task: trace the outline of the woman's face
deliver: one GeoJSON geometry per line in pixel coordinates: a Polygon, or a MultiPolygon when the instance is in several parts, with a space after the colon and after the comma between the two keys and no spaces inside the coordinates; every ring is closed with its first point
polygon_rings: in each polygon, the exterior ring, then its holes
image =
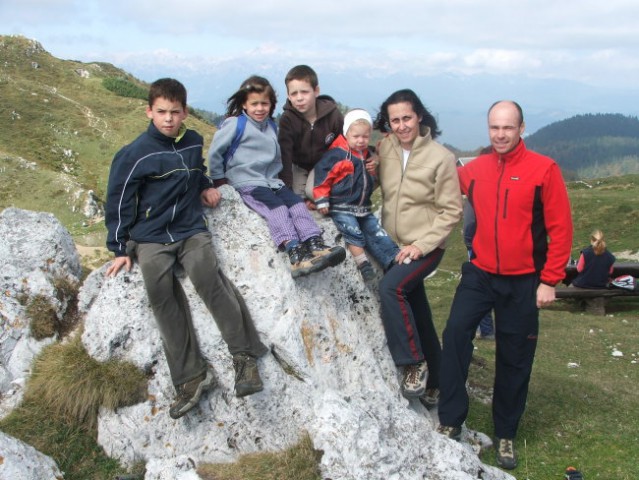
{"type": "Polygon", "coordinates": [[[392,131],[398,139],[402,147],[406,150],[410,150],[414,141],[418,136],[420,131],[420,125],[421,117],[415,113],[410,102],[402,102],[388,105],[388,120],[392,131]]]}

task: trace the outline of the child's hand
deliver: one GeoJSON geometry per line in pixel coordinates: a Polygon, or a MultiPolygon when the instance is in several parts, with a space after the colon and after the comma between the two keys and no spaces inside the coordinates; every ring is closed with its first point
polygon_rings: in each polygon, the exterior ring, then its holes
{"type": "Polygon", "coordinates": [[[377,168],[379,164],[379,158],[377,155],[373,155],[366,160],[365,165],[367,172],[374,176],[376,176],[377,172],[377,168]]]}
{"type": "Polygon", "coordinates": [[[221,195],[219,191],[215,188],[209,188],[202,191],[201,196],[201,200],[204,205],[208,207],[212,208],[216,207],[219,203],[221,199],[221,195]]]}
{"type": "Polygon", "coordinates": [[[131,270],[132,264],[131,258],[128,256],[119,256],[121,257],[116,257],[107,269],[104,276],[111,277],[115,277],[119,271],[123,268],[128,272],[131,270]]]}
{"type": "Polygon", "coordinates": [[[329,213],[329,209],[326,207],[322,208],[318,209],[318,210],[321,214],[326,215],[329,213]]]}

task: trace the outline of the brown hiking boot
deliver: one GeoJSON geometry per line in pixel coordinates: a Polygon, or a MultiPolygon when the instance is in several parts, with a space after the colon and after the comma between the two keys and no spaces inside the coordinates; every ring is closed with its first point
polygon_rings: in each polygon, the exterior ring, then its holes
{"type": "Polygon", "coordinates": [[[303,242],[309,252],[315,257],[325,257],[328,266],[335,266],[344,261],[346,257],[346,252],[343,247],[339,246],[330,247],[324,244],[322,238],[319,236],[314,236],[303,242]]]}
{"type": "Polygon", "coordinates": [[[514,439],[505,439],[495,438],[496,459],[497,465],[505,469],[511,470],[517,468],[517,458],[514,446],[514,439]]]}
{"type": "Polygon", "coordinates": [[[233,356],[233,364],[235,371],[235,391],[237,397],[243,397],[263,390],[263,384],[258,371],[256,359],[253,357],[245,353],[240,353],[233,356]]]}
{"type": "Polygon", "coordinates": [[[177,395],[169,410],[170,418],[177,419],[181,417],[194,407],[199,401],[202,393],[215,387],[216,383],[214,375],[212,371],[208,369],[199,376],[187,382],[176,387],[177,395]]]}
{"type": "Polygon", "coordinates": [[[291,274],[293,278],[297,278],[303,276],[322,270],[328,267],[329,265],[325,257],[314,257],[307,249],[305,244],[299,244],[288,250],[289,259],[291,264],[291,274]]]}
{"type": "Polygon", "coordinates": [[[404,366],[404,374],[402,384],[402,392],[404,397],[408,398],[419,397],[425,393],[428,374],[428,369],[426,361],[423,361],[416,364],[408,365],[404,366]]]}

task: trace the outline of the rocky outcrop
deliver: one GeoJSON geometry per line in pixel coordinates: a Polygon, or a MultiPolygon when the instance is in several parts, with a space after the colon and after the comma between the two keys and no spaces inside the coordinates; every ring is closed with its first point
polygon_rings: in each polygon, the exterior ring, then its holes
{"type": "Polygon", "coordinates": [[[32,447],[12,437],[0,432],[0,478],[10,480],[62,480],[63,476],[56,464],[51,458],[42,454],[32,447]]]}
{"type": "Polygon", "coordinates": [[[0,215],[0,323],[2,327],[0,331],[0,417],[5,416],[22,398],[24,384],[30,372],[31,362],[41,349],[55,340],[55,336],[37,341],[31,334],[29,308],[37,298],[46,299],[47,306],[56,317],[58,322],[62,322],[71,300],[71,293],[60,288],[60,284],[73,285],[80,281],[81,269],[79,257],[70,234],[52,214],[32,212],[8,207],[0,215]]]}
{"type": "MultiPolygon", "coordinates": [[[[232,462],[244,453],[283,450],[296,442],[307,431],[316,449],[322,451],[321,466],[324,478],[356,480],[409,480],[478,479],[503,480],[513,478],[500,470],[482,464],[469,444],[453,442],[434,432],[435,420],[417,401],[409,402],[399,394],[399,374],[387,349],[375,291],[366,288],[351,258],[337,267],[295,280],[291,279],[287,257],[274,248],[264,221],[248,209],[231,187],[222,187],[223,201],[218,208],[206,211],[221,268],[242,292],[269,353],[258,361],[265,386],[264,392],[238,399],[233,394],[233,370],[229,354],[213,319],[196,294],[188,278],[182,278],[203,351],[218,377],[219,387],[203,396],[198,406],[178,421],[167,415],[174,391],[139,269],[106,279],[104,266],[87,277],[79,292],[79,308],[84,320],[83,344],[91,356],[102,361],[114,358],[130,361],[150,374],[147,399],[142,403],[112,411],[102,410],[99,415],[98,440],[106,452],[128,466],[139,461],[147,462],[146,480],[197,478],[196,465],[213,462],[232,462]]],[[[334,243],[336,232],[330,220],[320,219],[327,243],[334,243]]],[[[44,227],[26,216],[32,230],[44,227]]],[[[41,264],[46,264],[47,255],[41,256],[41,264]]]]}

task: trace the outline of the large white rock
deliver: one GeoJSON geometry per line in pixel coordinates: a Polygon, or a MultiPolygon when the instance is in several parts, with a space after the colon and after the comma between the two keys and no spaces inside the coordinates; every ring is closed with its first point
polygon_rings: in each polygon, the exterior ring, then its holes
{"type": "MultiPolygon", "coordinates": [[[[233,393],[233,372],[230,355],[209,312],[204,307],[188,279],[183,279],[202,350],[218,375],[220,387],[202,397],[199,406],[179,420],[172,420],[167,413],[174,394],[159,337],[137,265],[128,273],[104,279],[105,267],[91,274],[80,291],[80,309],[85,315],[84,346],[98,360],[116,358],[130,361],[152,374],[147,401],[133,406],[100,413],[98,440],[106,452],[128,465],[141,460],[148,462],[146,480],[166,479],[167,472],[180,471],[170,478],[196,479],[195,466],[203,462],[233,462],[243,453],[283,450],[296,442],[305,431],[309,433],[316,449],[323,451],[321,466],[324,478],[362,480],[512,479],[510,475],[481,463],[469,445],[451,441],[434,432],[435,421],[418,402],[410,403],[399,395],[399,376],[388,351],[375,293],[366,288],[350,257],[341,265],[298,280],[291,279],[287,257],[275,250],[264,221],[244,205],[231,187],[222,187],[223,204],[206,213],[222,269],[243,294],[264,342],[272,350],[258,362],[265,386],[264,391],[238,400],[233,393]]],[[[336,232],[330,220],[321,219],[327,243],[334,243],[336,232]]]]}
{"type": "Polygon", "coordinates": [[[32,360],[45,346],[53,342],[55,338],[38,341],[30,336],[29,321],[26,314],[26,306],[33,297],[41,295],[49,299],[49,303],[53,306],[58,319],[62,320],[71,300],[55,287],[61,278],[77,284],[81,275],[79,256],[69,233],[53,215],[11,208],[6,208],[0,215],[0,418],[4,416],[22,400],[24,382],[30,373],[32,360]]]}
{"type": "Polygon", "coordinates": [[[39,452],[31,446],[0,431],[0,479],[13,480],[62,480],[63,476],[55,462],[49,457],[39,452]]]}

